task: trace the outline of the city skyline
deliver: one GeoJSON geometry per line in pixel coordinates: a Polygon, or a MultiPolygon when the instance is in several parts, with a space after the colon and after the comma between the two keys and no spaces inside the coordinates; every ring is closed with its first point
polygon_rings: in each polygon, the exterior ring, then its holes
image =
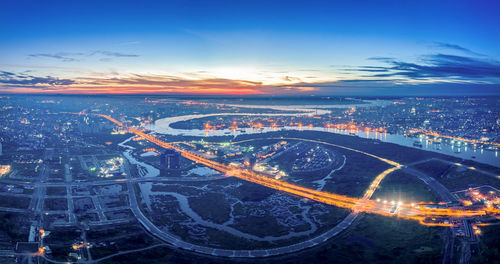
{"type": "Polygon", "coordinates": [[[354,95],[358,96],[419,95],[500,95],[500,52],[499,5],[492,1],[446,1],[442,2],[422,1],[403,6],[391,0],[380,3],[360,2],[356,3],[340,2],[335,3],[275,2],[174,2],[162,3],[141,2],[69,3],[63,2],[7,1],[0,12],[0,20],[5,26],[0,29],[3,38],[0,42],[0,93],[85,94],[189,94],[238,95],[354,95]]]}

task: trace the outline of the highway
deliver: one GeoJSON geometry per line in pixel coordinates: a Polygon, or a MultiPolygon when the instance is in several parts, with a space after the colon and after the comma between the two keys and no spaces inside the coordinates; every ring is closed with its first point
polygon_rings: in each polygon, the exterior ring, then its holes
{"type": "MultiPolygon", "coordinates": [[[[188,243],[160,229],[148,219],[141,210],[138,203],[134,183],[151,181],[151,182],[174,181],[176,179],[164,178],[146,178],[134,179],[128,172],[127,179],[121,179],[97,182],[84,182],[74,183],[70,180],[64,183],[46,183],[43,176],[41,182],[30,183],[26,182],[21,184],[36,186],[33,201],[29,208],[40,213],[46,186],[64,186],[68,187],[78,185],[103,185],[123,182],[127,184],[130,201],[130,208],[137,219],[147,231],[167,243],[175,247],[210,255],[230,257],[264,257],[291,253],[323,243],[349,227],[360,213],[372,213],[387,216],[397,216],[403,218],[416,220],[425,225],[424,219],[430,217],[469,217],[500,213],[500,210],[490,209],[485,208],[481,210],[464,210],[464,208],[429,208],[418,203],[412,204],[399,204],[394,214],[394,204],[374,201],[370,199],[382,180],[391,173],[397,170],[402,169],[423,181],[446,202],[453,202],[457,199],[443,186],[431,177],[391,160],[362,151],[339,145],[315,140],[299,138],[274,138],[279,139],[306,141],[333,146],[366,155],[391,165],[390,168],[377,175],[361,198],[352,197],[315,190],[271,178],[261,174],[216,162],[161,140],[136,128],[126,126],[117,120],[105,115],[96,115],[103,117],[119,126],[124,127],[130,132],[152,143],[164,148],[171,148],[181,152],[182,156],[228,175],[281,191],[323,203],[352,210],[347,217],[333,228],[328,231],[308,240],[287,246],[268,249],[246,250],[232,250],[211,248],[188,243]]],[[[102,215],[98,215],[101,221],[107,219],[102,215]]],[[[96,206],[100,205],[98,200],[93,202],[96,206]]],[[[238,144],[246,141],[232,142],[232,144],[238,144]]],[[[12,182],[19,185],[19,182],[12,182]]],[[[42,177],[44,173],[42,168],[42,177]]]]}
{"type": "MultiPolygon", "coordinates": [[[[314,190],[271,178],[254,172],[227,165],[210,160],[161,140],[134,127],[127,127],[121,122],[107,115],[95,114],[108,120],[119,126],[127,128],[128,131],[152,143],[164,148],[170,148],[180,152],[182,156],[188,159],[219,171],[227,175],[236,177],[241,179],[312,200],[344,208],[350,209],[356,212],[362,212],[373,213],[383,215],[393,215],[387,205],[367,199],[373,193],[380,182],[386,175],[397,169],[400,169],[403,165],[391,160],[362,151],[331,143],[326,144],[356,152],[378,159],[394,167],[383,172],[377,176],[361,199],[320,191],[314,190]]],[[[430,208],[426,206],[421,206],[419,202],[417,205],[411,204],[403,204],[399,206],[400,209],[397,215],[403,218],[416,220],[423,224],[425,219],[431,217],[468,217],[483,216],[489,214],[499,214],[500,210],[493,208],[486,208],[471,210],[462,207],[450,208],[430,208]]],[[[325,144],[324,142],[313,140],[305,140],[307,141],[325,144]]]]}
{"type": "MultiPolygon", "coordinates": [[[[264,257],[291,253],[320,244],[326,241],[346,229],[356,218],[362,212],[371,213],[388,216],[397,216],[403,218],[416,220],[425,225],[424,219],[430,217],[465,217],[480,216],[488,214],[499,214],[500,210],[490,209],[485,208],[480,210],[465,210],[461,208],[429,208],[418,203],[412,204],[402,204],[397,206],[397,214],[393,211],[394,205],[390,203],[377,202],[370,199],[380,183],[386,176],[396,170],[403,168],[426,183],[430,186],[435,185],[434,179],[407,169],[402,164],[362,151],[331,143],[299,138],[294,138],[297,140],[314,142],[329,145],[364,154],[382,161],[393,166],[377,175],[361,198],[352,197],[315,190],[278,180],[250,171],[237,168],[210,160],[158,139],[136,128],[126,126],[117,120],[105,115],[96,115],[103,117],[119,126],[124,127],[130,132],[152,143],[164,148],[171,148],[180,152],[183,157],[212,168],[225,174],[281,191],[316,201],[352,210],[346,218],[330,230],[306,241],[287,246],[268,249],[246,250],[231,250],[211,248],[188,243],[160,229],[149,220],[140,209],[137,199],[134,183],[149,181],[170,181],[170,179],[160,178],[134,179],[127,173],[128,178],[94,183],[89,182],[73,183],[69,182],[53,184],[59,186],[112,184],[122,182],[127,184],[130,201],[130,207],[137,220],[142,224],[147,231],[167,243],[175,247],[210,255],[230,257],[264,257]]],[[[37,211],[36,207],[40,208],[46,186],[51,185],[42,181],[41,183],[23,183],[37,186],[34,197],[39,197],[37,205],[33,204],[30,208],[37,211]]],[[[449,197],[439,186],[432,190],[441,192],[443,200],[452,201],[453,196],[449,197]]]]}
{"type": "MultiPolygon", "coordinates": [[[[343,206],[350,208],[356,205],[356,208],[346,218],[331,229],[311,239],[291,245],[277,248],[252,250],[234,250],[218,249],[200,246],[183,241],[165,232],[154,225],[143,213],[140,209],[137,200],[135,190],[133,187],[133,180],[129,175],[126,181],[128,186],[131,208],[135,216],[147,231],[164,241],[176,247],[201,253],[229,257],[265,257],[284,254],[291,253],[321,244],[335,236],[349,227],[366,205],[366,204],[384,177],[393,171],[398,169],[402,166],[389,160],[389,164],[397,166],[388,169],[377,176],[363,196],[362,202],[358,199],[345,196],[335,195],[335,199],[341,200],[343,206]]],[[[279,181],[247,171],[243,171],[221,164],[210,161],[176,147],[172,145],[145,134],[133,128],[133,133],[138,134],[148,140],[160,146],[168,148],[173,148],[181,152],[183,156],[228,174],[275,189],[278,185],[279,190],[284,190],[292,193],[301,192],[301,196],[331,204],[339,205],[340,201],[332,201],[327,199],[324,194],[332,195],[331,194],[319,192],[298,186],[279,181]]],[[[105,117],[118,125],[124,125],[116,120],[105,117]]],[[[387,160],[373,155],[369,155],[371,156],[387,162],[387,160]]],[[[358,151],[353,149],[348,150],[358,151]]]]}

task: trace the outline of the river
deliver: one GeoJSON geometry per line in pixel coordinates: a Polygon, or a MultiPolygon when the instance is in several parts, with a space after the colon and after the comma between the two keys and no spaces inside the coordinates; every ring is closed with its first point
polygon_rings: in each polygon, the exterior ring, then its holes
{"type": "MultiPolygon", "coordinates": [[[[297,113],[234,113],[201,114],[197,115],[189,115],[170,117],[160,119],[145,127],[154,132],[161,134],[192,136],[204,137],[217,136],[235,136],[243,134],[250,134],[290,130],[305,130],[318,131],[362,137],[393,143],[404,146],[436,152],[456,157],[463,159],[474,160],[478,162],[500,167],[500,159],[498,151],[492,151],[474,147],[473,145],[462,142],[455,142],[452,144],[443,140],[443,143],[438,144],[429,140],[425,136],[417,137],[409,137],[404,135],[373,132],[342,130],[333,128],[317,127],[312,127],[300,128],[293,126],[288,126],[276,128],[270,127],[264,127],[259,129],[253,128],[240,128],[236,130],[226,129],[215,130],[193,129],[180,129],[172,128],[170,125],[177,122],[213,116],[240,116],[244,115],[253,116],[284,116],[319,115],[327,113],[329,108],[345,107],[344,108],[352,107],[355,105],[310,106],[312,105],[282,107],[284,106],[246,105],[230,105],[237,107],[296,111],[297,113]]],[[[366,104],[356,105],[356,107],[379,106],[385,102],[377,102],[374,104],[366,104]]]]}

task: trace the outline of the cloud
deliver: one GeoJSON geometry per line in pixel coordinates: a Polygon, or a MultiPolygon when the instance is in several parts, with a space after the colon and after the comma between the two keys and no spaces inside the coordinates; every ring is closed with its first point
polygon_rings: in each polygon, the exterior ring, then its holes
{"type": "Polygon", "coordinates": [[[500,84],[493,83],[446,82],[442,81],[425,83],[410,83],[406,82],[402,79],[394,80],[386,80],[378,78],[379,79],[357,79],[333,81],[315,82],[306,82],[287,85],[279,86],[281,92],[287,92],[290,94],[296,94],[301,92],[306,94],[327,95],[364,96],[441,96],[458,95],[462,96],[471,95],[500,95],[500,84]]]}
{"type": "Polygon", "coordinates": [[[0,71],[0,79],[9,78],[11,78],[15,76],[17,74],[15,74],[11,72],[4,71],[0,71]]]}
{"type": "MultiPolygon", "coordinates": [[[[280,85],[265,85],[258,81],[252,81],[235,79],[217,78],[206,78],[200,77],[196,79],[169,75],[144,75],[140,74],[112,75],[93,77],[81,77],[70,79],[61,79],[49,76],[43,77],[39,77],[23,74],[25,75],[8,72],[0,72],[0,92],[31,92],[36,93],[40,91],[49,92],[65,93],[100,94],[160,94],[232,94],[236,95],[253,94],[283,94],[311,92],[318,89],[311,86],[307,87],[280,85]]],[[[287,79],[291,80],[296,78],[288,76],[287,79]]]]}
{"type": "Polygon", "coordinates": [[[38,77],[26,74],[27,73],[21,73],[17,74],[9,72],[4,71],[0,71],[0,83],[17,86],[19,85],[26,86],[39,86],[37,85],[46,86],[62,86],[71,85],[75,83],[75,81],[70,79],[61,79],[54,77],[49,76],[43,77],[38,77]]]}
{"type": "Polygon", "coordinates": [[[281,79],[287,82],[295,82],[300,81],[302,80],[298,77],[286,76],[281,79]]]}
{"type": "Polygon", "coordinates": [[[377,66],[361,66],[363,67],[354,68],[350,68],[342,69],[344,71],[363,72],[385,72],[389,71],[385,68],[387,67],[377,66]]]}
{"type": "Polygon", "coordinates": [[[100,54],[105,56],[114,57],[139,57],[139,55],[135,54],[130,54],[117,52],[107,51],[93,51],[87,56],[92,56],[96,54],[100,54]]]}
{"type": "Polygon", "coordinates": [[[83,77],[71,79],[62,79],[50,76],[42,77],[33,76],[23,73],[15,73],[4,71],[0,71],[0,91],[7,92],[30,92],[47,91],[61,93],[113,93],[117,94],[126,93],[145,93],[210,94],[258,94],[263,93],[261,83],[241,80],[221,79],[217,78],[193,80],[180,77],[164,75],[147,75],[131,74],[121,78],[115,77],[83,77]]]}
{"type": "Polygon", "coordinates": [[[353,68],[354,71],[373,73],[365,76],[374,77],[403,77],[412,79],[431,78],[459,78],[468,79],[491,78],[500,78],[500,61],[445,54],[435,54],[421,57],[421,63],[408,62],[391,58],[369,58],[373,60],[386,64],[385,66],[364,66],[353,68]]]}
{"type": "Polygon", "coordinates": [[[367,60],[382,61],[388,60],[392,60],[395,58],[389,57],[376,57],[378,56],[374,57],[367,58],[367,60]]]}
{"type": "Polygon", "coordinates": [[[55,59],[59,60],[63,62],[69,62],[80,61],[81,58],[86,57],[91,57],[97,55],[103,56],[105,57],[98,60],[105,61],[110,61],[109,57],[118,57],[127,58],[138,57],[141,55],[135,54],[124,53],[111,51],[97,50],[98,51],[87,52],[89,53],[77,52],[72,53],[70,52],[46,53],[37,53],[28,55],[29,58],[38,58],[42,57],[55,59]]]}
{"type": "MultiPolygon", "coordinates": [[[[475,65],[479,64],[475,59],[439,54],[434,56],[426,58],[425,65],[403,62],[390,58],[377,59],[387,66],[365,66],[369,70],[377,70],[362,73],[371,73],[370,77],[355,77],[343,80],[327,81],[302,81],[298,79],[292,83],[288,82],[292,77],[285,77],[283,82],[274,84],[263,84],[262,82],[237,79],[193,77],[189,75],[181,75],[125,74],[110,73],[65,79],[49,76],[39,77],[27,72],[18,73],[7,71],[0,71],[0,92],[21,93],[109,94],[214,94],[237,95],[306,95],[310,94],[325,95],[352,95],[356,96],[371,95],[389,96],[424,95],[500,95],[500,85],[498,81],[489,82],[489,80],[469,78],[459,79],[440,77],[435,76],[455,76],[457,71],[447,64],[475,65]]],[[[477,73],[466,73],[472,76],[498,76],[493,63],[489,62],[477,73]]]]}
{"type": "Polygon", "coordinates": [[[454,50],[466,53],[472,55],[480,56],[484,56],[484,54],[477,53],[467,48],[463,47],[459,45],[449,43],[439,42],[433,42],[433,47],[437,47],[438,48],[454,50]]]}
{"type": "Polygon", "coordinates": [[[35,58],[44,57],[56,59],[61,61],[66,62],[78,61],[79,60],[73,57],[78,56],[82,56],[85,54],[83,53],[72,53],[60,52],[58,53],[43,53],[29,54],[28,57],[35,58]]]}

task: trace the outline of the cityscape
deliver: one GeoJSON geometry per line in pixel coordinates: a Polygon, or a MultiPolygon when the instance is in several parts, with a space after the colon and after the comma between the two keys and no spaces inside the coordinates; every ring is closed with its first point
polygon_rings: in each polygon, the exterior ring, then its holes
{"type": "Polygon", "coordinates": [[[0,263],[443,263],[500,263],[500,63],[499,4],[492,1],[424,2],[408,5],[393,1],[376,4],[364,0],[358,3],[297,1],[269,3],[261,1],[226,2],[174,1],[167,3],[144,1],[107,2],[8,1],[0,11],[1,32],[0,50],[0,263]],[[362,12],[355,4],[369,8],[362,12]]]}

